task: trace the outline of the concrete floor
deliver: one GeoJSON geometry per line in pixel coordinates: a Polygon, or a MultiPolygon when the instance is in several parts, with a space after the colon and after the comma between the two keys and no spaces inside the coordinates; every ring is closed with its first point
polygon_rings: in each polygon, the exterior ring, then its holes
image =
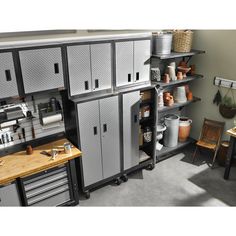
{"type": "Polygon", "coordinates": [[[112,184],[91,192],[91,197],[87,200],[81,197],[80,202],[80,206],[236,206],[236,169],[234,166],[231,170],[230,179],[226,181],[223,178],[224,168],[216,166],[213,170],[209,167],[209,161],[211,161],[209,154],[199,154],[194,164],[191,163],[192,146],[190,146],[179,153],[168,159],[157,164],[154,170],[150,171],[144,170],[130,176],[128,182],[123,183],[119,186],[112,184]]]}

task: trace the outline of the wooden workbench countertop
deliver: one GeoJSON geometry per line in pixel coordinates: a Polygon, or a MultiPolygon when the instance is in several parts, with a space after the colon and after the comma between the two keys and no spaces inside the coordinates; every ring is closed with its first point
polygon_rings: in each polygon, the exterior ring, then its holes
{"type": "Polygon", "coordinates": [[[34,148],[32,155],[27,155],[25,151],[17,152],[0,158],[3,164],[2,167],[0,164],[0,185],[8,183],[16,179],[16,178],[28,176],[42,171],[59,165],[67,162],[82,155],[81,151],[75,147],[72,147],[72,151],[71,154],[65,154],[64,151],[60,153],[52,161],[51,157],[39,153],[43,151],[48,151],[50,154],[52,148],[56,148],[58,146],[62,146],[66,142],[70,142],[66,139],[61,139],[44,145],[42,145],[34,148]]]}

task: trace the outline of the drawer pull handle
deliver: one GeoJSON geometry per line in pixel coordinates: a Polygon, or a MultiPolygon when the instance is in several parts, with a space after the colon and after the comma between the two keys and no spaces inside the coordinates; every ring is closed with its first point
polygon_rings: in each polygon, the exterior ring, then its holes
{"type": "Polygon", "coordinates": [[[128,82],[131,82],[131,74],[129,72],[128,77],[128,82]]]}
{"type": "Polygon", "coordinates": [[[5,70],[6,81],[12,81],[11,74],[10,70],[5,70]]]}
{"type": "Polygon", "coordinates": [[[140,80],[139,79],[139,72],[136,72],[136,81],[140,80]]]}
{"type": "Polygon", "coordinates": [[[97,135],[97,129],[96,125],[93,129],[94,131],[94,135],[97,135]]]}
{"type": "Polygon", "coordinates": [[[103,124],[103,131],[104,133],[107,132],[107,124],[103,124]]]}
{"type": "Polygon", "coordinates": [[[137,123],[138,117],[137,115],[134,115],[134,123],[137,123]]]}
{"type": "Polygon", "coordinates": [[[59,74],[59,64],[58,63],[54,63],[54,70],[55,74],[59,74]]]}
{"type": "Polygon", "coordinates": [[[95,81],[95,88],[99,88],[99,80],[97,78],[95,81]]]}
{"type": "Polygon", "coordinates": [[[88,81],[86,81],[84,82],[85,86],[85,90],[89,90],[89,86],[88,81]]]}

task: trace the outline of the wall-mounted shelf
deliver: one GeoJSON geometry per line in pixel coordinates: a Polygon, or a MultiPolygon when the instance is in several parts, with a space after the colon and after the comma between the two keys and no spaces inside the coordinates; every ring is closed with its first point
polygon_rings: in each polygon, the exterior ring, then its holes
{"type": "Polygon", "coordinates": [[[201,99],[197,97],[194,97],[193,100],[185,102],[186,103],[175,103],[171,106],[158,107],[158,111],[160,112],[164,112],[170,110],[178,108],[183,107],[192,103],[199,101],[201,101],[201,99]]]}
{"type": "Polygon", "coordinates": [[[160,54],[152,55],[152,58],[157,58],[162,60],[165,59],[169,59],[181,57],[190,57],[198,54],[202,54],[206,52],[202,50],[197,50],[193,49],[189,52],[183,53],[176,52],[172,52],[169,54],[160,54]]]}
{"type": "Polygon", "coordinates": [[[176,147],[167,147],[163,146],[163,148],[159,151],[157,151],[157,162],[161,161],[169,157],[175,152],[184,147],[190,144],[195,142],[196,141],[192,138],[190,137],[184,142],[178,142],[178,143],[176,147]]]}
{"type": "Polygon", "coordinates": [[[159,85],[164,88],[167,87],[176,86],[174,85],[179,85],[190,82],[191,81],[203,78],[203,75],[197,74],[195,75],[191,75],[186,77],[185,79],[181,80],[171,81],[170,83],[158,82],[156,83],[159,85]]]}

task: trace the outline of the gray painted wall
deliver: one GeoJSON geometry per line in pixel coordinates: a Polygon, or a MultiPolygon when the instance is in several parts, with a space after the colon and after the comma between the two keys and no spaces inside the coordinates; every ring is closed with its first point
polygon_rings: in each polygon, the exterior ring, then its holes
{"type": "MultiPolygon", "coordinates": [[[[206,50],[206,54],[196,56],[191,60],[190,64],[196,64],[196,69],[197,73],[205,75],[205,79],[200,80],[192,82],[191,87],[194,95],[202,98],[202,101],[194,104],[188,107],[188,115],[193,118],[193,124],[191,132],[191,137],[198,138],[204,117],[211,119],[222,121],[226,122],[225,130],[233,127],[233,123],[234,119],[226,119],[221,116],[218,110],[219,109],[213,102],[214,96],[218,89],[217,86],[213,86],[213,80],[215,76],[219,76],[226,79],[236,80],[236,30],[198,30],[200,31],[195,31],[194,36],[193,48],[206,50]]],[[[222,88],[222,92],[224,95],[227,91],[227,89],[222,88]]],[[[224,138],[228,139],[228,136],[224,135],[224,138]]],[[[236,95],[236,91],[233,93],[236,95]]]]}

